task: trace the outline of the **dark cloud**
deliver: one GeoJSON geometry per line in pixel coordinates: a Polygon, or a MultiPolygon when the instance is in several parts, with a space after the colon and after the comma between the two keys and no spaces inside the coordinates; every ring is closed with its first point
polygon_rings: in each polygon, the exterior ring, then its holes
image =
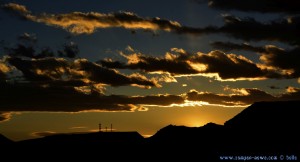
{"type": "Polygon", "coordinates": [[[287,91],[287,93],[282,94],[278,96],[274,96],[263,91],[258,89],[243,88],[241,89],[234,89],[235,93],[231,95],[217,94],[205,92],[200,92],[193,90],[188,93],[187,94],[187,100],[193,101],[197,101],[208,102],[209,104],[225,106],[245,106],[255,103],[253,102],[266,101],[278,101],[295,100],[299,100],[300,98],[300,89],[298,88],[290,87],[287,91]]]}
{"type": "Polygon", "coordinates": [[[24,77],[29,81],[46,81],[57,80],[62,79],[63,74],[67,73],[68,72],[69,64],[67,60],[60,58],[52,58],[32,59],[24,59],[16,57],[10,57],[6,59],[8,63],[14,66],[23,73],[24,77]]]}
{"type": "Polygon", "coordinates": [[[273,13],[278,13],[295,14],[299,14],[300,12],[299,7],[300,9],[300,2],[296,0],[246,0],[208,0],[208,3],[210,7],[224,10],[236,10],[248,12],[253,12],[253,11],[257,12],[266,13],[270,12],[273,13]]]}
{"type": "Polygon", "coordinates": [[[285,77],[278,73],[274,70],[269,70],[266,68],[261,68],[250,60],[244,57],[233,54],[226,54],[220,51],[212,51],[207,54],[199,52],[195,54],[190,54],[181,49],[173,49],[174,54],[167,52],[165,57],[159,57],[147,56],[140,54],[122,55],[127,59],[127,63],[122,63],[118,61],[113,61],[108,59],[99,61],[102,66],[110,68],[131,69],[139,69],[146,72],[167,73],[175,76],[190,75],[201,75],[209,77],[217,77],[217,79],[225,80],[248,79],[279,78],[285,77]]]}
{"type": "Polygon", "coordinates": [[[272,85],[267,87],[271,88],[269,89],[281,89],[281,88],[277,86],[272,85]]]}
{"type": "MultiPolygon", "coordinates": [[[[78,45],[76,43],[72,42],[68,43],[67,43],[63,45],[63,50],[59,50],[58,53],[59,56],[62,57],[74,58],[78,56],[76,55],[78,55],[80,51],[78,45]]],[[[39,54],[42,55],[42,54],[43,53],[39,54]]],[[[47,52],[46,50],[45,52],[47,52]]]]}
{"type": "Polygon", "coordinates": [[[251,45],[246,43],[240,44],[229,42],[214,42],[210,44],[213,48],[227,52],[235,50],[242,50],[256,52],[264,52],[267,50],[263,47],[259,47],[251,46],[251,45]]]}
{"type": "Polygon", "coordinates": [[[267,46],[266,51],[265,53],[262,53],[261,57],[260,55],[260,60],[267,66],[272,68],[281,70],[282,72],[283,73],[284,73],[291,76],[293,78],[295,78],[300,77],[300,67],[299,63],[300,57],[299,52],[300,54],[300,48],[298,47],[295,48],[290,50],[284,50],[275,46],[267,46]]]}
{"type": "Polygon", "coordinates": [[[62,47],[63,49],[57,51],[57,55],[51,48],[48,47],[45,47],[41,49],[38,49],[34,46],[25,42],[24,44],[19,43],[14,47],[8,47],[4,46],[3,48],[9,56],[18,57],[26,57],[38,59],[42,58],[58,56],[60,57],[73,58],[77,57],[79,53],[79,48],[77,44],[73,42],[67,43],[65,43],[62,47]]]}
{"type": "Polygon", "coordinates": [[[171,58],[170,54],[165,57],[170,57],[170,58],[163,58],[148,56],[140,54],[133,54],[131,55],[124,56],[128,59],[127,65],[126,63],[122,63],[118,61],[107,60],[103,60],[99,61],[104,67],[112,68],[127,69],[140,69],[146,72],[167,72],[173,75],[188,74],[196,74],[200,72],[196,70],[190,66],[187,62],[187,58],[185,58],[184,54],[180,54],[171,58]]]}
{"type": "Polygon", "coordinates": [[[131,97],[125,96],[111,96],[108,98],[108,102],[120,101],[117,103],[126,104],[134,104],[147,105],[151,105],[166,106],[174,104],[183,104],[184,102],[185,97],[184,96],[170,95],[154,95],[150,96],[135,96],[131,97]]]}
{"type": "MultiPolygon", "coordinates": [[[[300,88],[288,87],[286,93],[276,96],[271,95],[258,89],[229,89],[234,93],[230,95],[209,93],[207,92],[200,92],[193,90],[185,94],[179,95],[161,95],[139,96],[135,96],[113,95],[107,96],[94,91],[90,93],[83,93],[72,87],[41,87],[26,83],[14,85],[5,83],[1,85],[2,88],[0,92],[0,112],[13,112],[34,111],[68,112],[93,111],[126,111],[143,110],[145,106],[169,106],[185,104],[187,102],[207,102],[208,104],[224,106],[246,106],[259,101],[295,100],[300,98],[300,88]]],[[[0,119],[9,119],[10,113],[2,114],[0,119]]]]}
{"type": "Polygon", "coordinates": [[[235,38],[242,39],[248,41],[258,41],[263,40],[274,41],[278,41],[285,42],[291,44],[300,44],[300,32],[299,28],[300,22],[300,18],[296,16],[295,17],[291,17],[287,19],[282,19],[274,21],[267,23],[263,23],[259,22],[252,18],[243,18],[243,19],[229,15],[224,15],[225,25],[217,29],[214,33],[224,33],[229,35],[235,38]]]}
{"type": "Polygon", "coordinates": [[[197,63],[203,64],[207,67],[200,73],[217,73],[221,79],[229,79],[250,78],[261,78],[265,76],[266,75],[268,75],[254,63],[246,58],[242,56],[238,56],[234,54],[226,54],[220,51],[212,51],[211,53],[205,54],[202,53],[195,56],[192,60],[192,62],[197,63]]]}
{"type": "Polygon", "coordinates": [[[284,100],[299,100],[300,98],[300,88],[292,87],[290,86],[286,88],[287,93],[281,95],[280,98],[284,100]]]}
{"type": "Polygon", "coordinates": [[[6,76],[4,72],[0,69],[0,80],[4,80],[6,76]]]}
{"type": "Polygon", "coordinates": [[[139,74],[133,74],[129,76],[122,74],[115,70],[105,68],[95,63],[90,62],[85,59],[77,59],[73,61],[62,58],[56,58],[52,57],[37,59],[30,59],[15,57],[7,57],[7,62],[12,65],[17,69],[22,72],[24,78],[28,81],[34,84],[55,85],[61,85],[63,84],[71,86],[79,86],[95,84],[105,84],[113,86],[121,86],[132,85],[143,86],[149,88],[153,86],[159,86],[154,79],[150,80],[143,76],[139,74]]]}
{"type": "Polygon", "coordinates": [[[158,86],[155,82],[147,79],[143,76],[138,74],[134,74],[130,76],[128,76],[121,74],[117,71],[102,67],[102,66],[95,63],[90,62],[86,60],[76,60],[74,65],[76,70],[80,72],[83,72],[85,77],[91,81],[94,82],[109,84],[113,86],[130,85],[134,84],[146,86],[158,86]]]}
{"type": "Polygon", "coordinates": [[[35,52],[36,52],[34,47],[32,46],[27,46],[20,44],[19,44],[15,47],[4,47],[4,49],[8,54],[8,55],[16,57],[14,56],[22,56],[31,58],[35,58],[36,56],[35,52]]]}
{"type": "Polygon", "coordinates": [[[18,36],[18,40],[28,42],[36,43],[37,42],[37,38],[35,34],[24,33],[18,36]]]}
{"type": "MultiPolygon", "coordinates": [[[[79,48],[77,44],[73,42],[63,44],[63,49],[58,51],[58,57],[55,57],[56,55],[51,48],[43,48],[40,50],[36,49],[35,46],[22,44],[17,44],[16,47],[4,47],[8,55],[3,57],[0,61],[0,76],[1,82],[5,82],[9,80],[9,82],[28,82],[37,86],[46,86],[65,87],[63,86],[71,87],[86,86],[103,90],[105,85],[116,86],[136,86],[144,88],[150,88],[154,86],[160,87],[157,80],[155,78],[149,79],[139,73],[135,73],[130,75],[121,74],[119,71],[106,68],[98,64],[89,61],[85,59],[73,59],[79,54],[79,48]],[[16,76],[11,75],[14,72],[19,74],[16,76]]],[[[25,35],[26,37],[25,41],[27,41],[28,35],[25,35]]]]}
{"type": "Polygon", "coordinates": [[[267,45],[263,47],[256,46],[252,46],[248,44],[239,44],[228,42],[215,42],[211,44],[213,47],[227,51],[234,50],[243,50],[256,52],[260,54],[260,61],[263,63],[262,66],[271,69],[277,69],[277,71],[281,71],[282,76],[284,76],[288,78],[295,78],[300,77],[300,66],[298,62],[299,59],[300,61],[300,48],[298,47],[286,50],[275,46],[273,45],[267,45]]]}
{"type": "Polygon", "coordinates": [[[143,96],[120,96],[118,95],[106,96],[96,92],[93,92],[89,94],[82,93],[71,87],[41,87],[35,86],[31,84],[17,84],[19,85],[3,84],[0,94],[0,111],[6,112],[23,111],[41,111],[64,112],[74,112],[91,110],[106,111],[132,111],[144,105],[151,105],[166,106],[175,103],[179,104],[184,102],[184,97],[172,95],[143,96]]]}

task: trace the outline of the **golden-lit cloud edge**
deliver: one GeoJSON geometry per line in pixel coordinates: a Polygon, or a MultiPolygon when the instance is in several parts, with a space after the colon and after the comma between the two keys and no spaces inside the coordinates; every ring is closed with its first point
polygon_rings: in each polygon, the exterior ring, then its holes
{"type": "MultiPolygon", "coordinates": [[[[275,46],[269,45],[263,48],[259,47],[253,47],[247,44],[245,49],[258,48],[257,50],[251,49],[255,52],[259,52],[260,56],[260,62],[256,63],[245,57],[244,56],[231,53],[226,53],[219,50],[215,50],[208,53],[197,52],[195,53],[190,53],[182,49],[174,48],[167,52],[162,57],[148,56],[145,54],[138,52],[131,48],[131,50],[126,53],[121,50],[120,55],[127,59],[127,62],[123,62],[116,60],[108,59],[99,60],[98,63],[105,67],[115,69],[122,69],[139,70],[144,73],[164,75],[164,78],[157,79],[159,80],[167,82],[176,82],[176,77],[180,77],[201,76],[211,78],[220,81],[234,81],[247,80],[252,81],[256,80],[277,79],[285,79],[300,78],[300,66],[296,63],[290,65],[290,59],[298,60],[299,55],[295,55],[299,50],[295,49],[290,51],[285,51],[275,46]]],[[[242,45],[243,49],[244,45],[242,45]]]]}
{"type": "MultiPolygon", "coordinates": [[[[37,102],[31,101],[30,107],[26,106],[23,104],[18,106],[14,105],[14,107],[9,103],[5,103],[5,101],[0,101],[4,104],[0,106],[2,121],[7,120],[11,117],[11,113],[16,112],[64,112],[71,113],[94,112],[126,112],[145,111],[152,107],[192,107],[211,106],[234,107],[245,107],[260,101],[276,101],[299,100],[300,96],[300,88],[292,87],[287,87],[286,92],[275,96],[256,88],[250,88],[230,89],[229,87],[225,87],[226,91],[231,91],[231,94],[219,94],[194,90],[190,90],[189,92],[179,95],[167,95],[137,96],[119,96],[115,95],[111,96],[100,96],[93,98],[96,96],[85,96],[85,99],[78,102],[74,101],[79,99],[77,98],[73,100],[78,107],[74,107],[74,103],[70,102],[70,98],[74,98],[74,95],[63,99],[65,103],[64,107],[58,104],[51,104],[45,101],[41,102],[37,102]],[[89,105],[85,105],[86,102],[90,103],[93,102],[94,108],[89,105]]],[[[50,101],[56,103],[62,101],[50,101]]]]}

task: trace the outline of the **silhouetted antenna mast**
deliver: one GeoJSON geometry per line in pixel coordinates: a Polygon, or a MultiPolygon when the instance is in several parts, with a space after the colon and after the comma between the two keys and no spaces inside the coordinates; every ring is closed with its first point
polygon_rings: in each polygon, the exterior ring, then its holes
{"type": "Polygon", "coordinates": [[[101,132],[101,123],[99,123],[99,132],[101,132]]]}
{"type": "Polygon", "coordinates": [[[107,131],[107,127],[105,127],[106,129],[106,133],[107,131]]]}

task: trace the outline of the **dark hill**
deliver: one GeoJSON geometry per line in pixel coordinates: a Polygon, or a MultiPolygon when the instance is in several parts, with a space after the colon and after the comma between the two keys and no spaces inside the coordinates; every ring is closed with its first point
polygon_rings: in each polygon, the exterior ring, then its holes
{"type": "Polygon", "coordinates": [[[198,142],[194,139],[200,138],[198,137],[205,138],[212,138],[212,136],[218,136],[217,132],[218,133],[222,133],[220,132],[224,131],[224,127],[222,125],[218,125],[214,123],[209,123],[202,127],[191,127],[181,126],[169,125],[159,130],[156,134],[151,137],[150,138],[151,141],[156,142],[154,141],[158,141],[161,143],[167,143],[175,141],[178,143],[182,142],[184,143],[188,141],[193,142],[198,142]],[[216,132],[216,134],[212,134],[209,132],[216,132]]]}
{"type": "Polygon", "coordinates": [[[231,119],[224,123],[225,127],[240,129],[266,129],[269,131],[273,131],[284,130],[288,132],[297,130],[299,127],[300,119],[299,115],[300,105],[300,101],[279,101],[275,102],[261,102],[255,103],[247,108],[237,115],[231,119]]]}
{"type": "Polygon", "coordinates": [[[0,134],[0,145],[3,146],[15,144],[13,143],[15,142],[5,137],[4,135],[0,134]]]}
{"type": "Polygon", "coordinates": [[[297,109],[299,109],[300,101],[279,101],[277,102],[259,102],[255,103],[225,123],[224,126],[211,123],[199,128],[192,128],[181,126],[176,126],[170,125],[160,130],[153,136],[149,139],[152,144],[177,152],[177,148],[184,148],[191,154],[201,153],[207,157],[218,157],[221,155],[269,155],[292,154],[296,154],[296,152],[300,147],[300,137],[299,128],[300,119],[298,116],[297,109]],[[198,148],[196,150],[190,149],[194,147],[198,148]]]}

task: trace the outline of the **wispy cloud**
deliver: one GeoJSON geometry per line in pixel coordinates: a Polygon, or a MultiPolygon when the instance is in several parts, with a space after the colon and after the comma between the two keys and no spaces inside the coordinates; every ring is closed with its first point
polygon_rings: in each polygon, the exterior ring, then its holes
{"type": "Polygon", "coordinates": [[[79,12],[75,12],[64,14],[50,14],[44,13],[39,15],[35,15],[30,13],[25,6],[13,3],[11,3],[3,6],[5,9],[18,12],[24,17],[29,20],[49,25],[63,28],[72,33],[77,34],[82,34],[84,33],[89,34],[95,32],[99,28],[106,28],[119,27],[129,29],[159,30],[174,31],[178,30],[181,26],[178,22],[166,20],[158,18],[143,18],[133,13],[129,12],[125,12],[111,13],[107,14],[94,12],[85,13],[79,12]]]}
{"type": "Polygon", "coordinates": [[[220,42],[214,42],[210,44],[213,48],[221,50],[227,52],[235,50],[238,51],[242,50],[246,51],[259,52],[266,52],[266,48],[264,47],[253,46],[248,43],[244,43],[240,44],[229,42],[222,42],[218,41],[220,42]]]}
{"type": "Polygon", "coordinates": [[[31,136],[38,137],[43,137],[52,135],[59,134],[59,133],[52,131],[44,131],[40,132],[35,132],[31,133],[31,136]]]}
{"type": "Polygon", "coordinates": [[[1,7],[7,10],[8,11],[14,11],[19,12],[19,14],[23,15],[24,13],[24,15],[32,13],[26,8],[26,6],[14,3],[7,3],[9,4],[5,4],[1,7]]]}
{"type": "Polygon", "coordinates": [[[76,126],[69,128],[70,129],[87,129],[87,127],[85,126],[76,126]]]}
{"type": "Polygon", "coordinates": [[[37,42],[37,38],[35,34],[30,34],[25,32],[25,33],[22,34],[18,36],[18,40],[28,42],[36,43],[37,42]]]}

